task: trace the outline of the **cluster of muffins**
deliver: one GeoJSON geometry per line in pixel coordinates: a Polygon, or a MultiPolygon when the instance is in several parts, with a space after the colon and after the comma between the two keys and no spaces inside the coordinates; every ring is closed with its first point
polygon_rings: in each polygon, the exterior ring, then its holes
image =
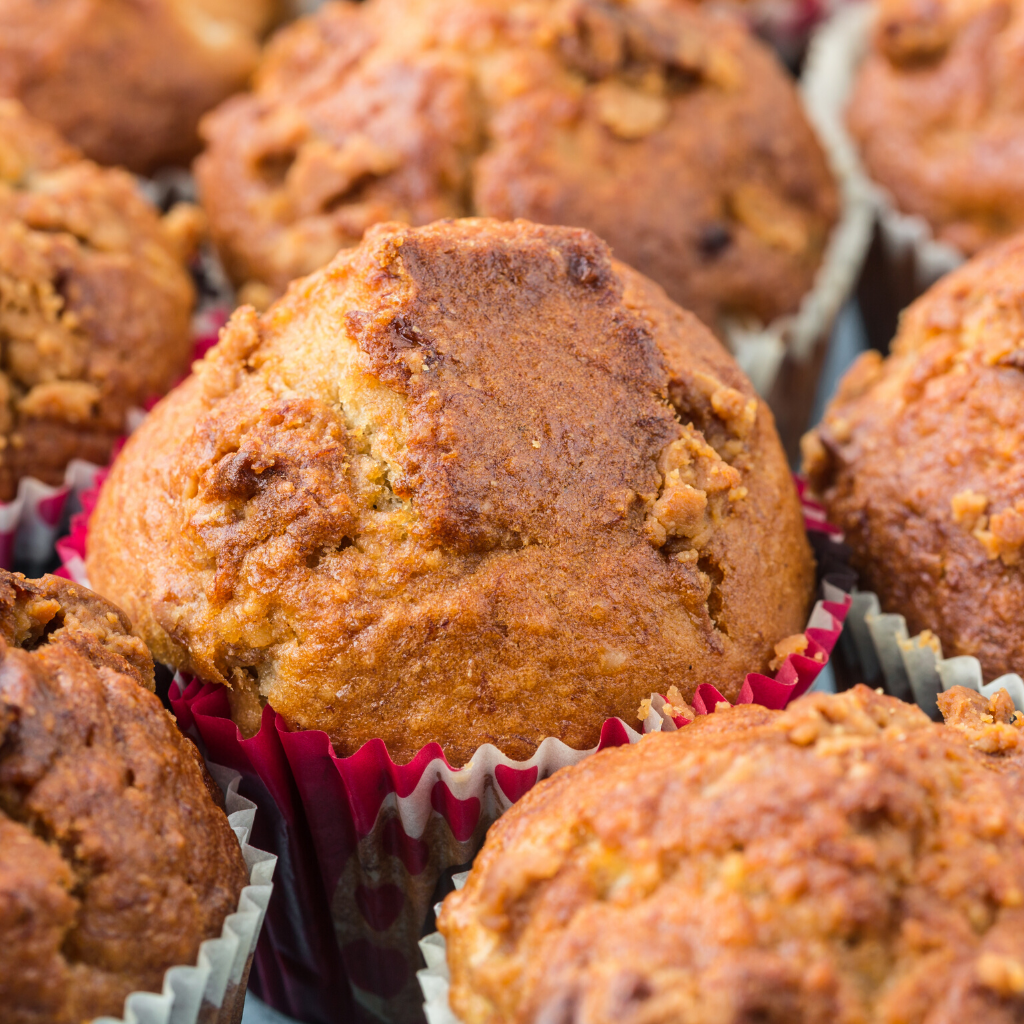
{"type": "MultiPolygon", "coordinates": [[[[141,5],[0,0],[0,500],[11,500],[25,476],[59,484],[71,458],[107,463],[133,409],[165,394],[114,460],[89,522],[84,586],[0,571],[0,1011],[13,1024],[79,1024],[119,1013],[130,992],[161,990],[168,968],[191,964],[237,906],[249,872],[203,759],[154,694],[154,661],[221,688],[240,739],[317,732],[335,761],[384,747],[371,789],[409,799],[396,769],[436,756],[467,770],[486,744],[511,761],[530,761],[551,737],[580,752],[596,747],[608,718],[632,724],[658,693],[690,724],[590,758],[542,782],[492,828],[465,889],[449,898],[437,922],[448,943],[451,1009],[464,1024],[631,1021],[700,1024],[922,1024],[1024,1021],[1024,721],[1007,695],[952,689],[938,701],[946,724],[867,687],[805,697],[782,712],[742,704],[744,680],[805,649],[816,575],[797,492],[771,413],[722,343],[730,323],[765,324],[796,311],[813,286],[839,215],[838,189],[789,77],[770,51],[715,5],[673,0],[339,0],[264,37],[291,13],[285,3],[157,0],[141,5]],[[193,258],[206,232],[243,301],[204,358],[192,365],[193,258]],[[157,209],[132,177],[193,160],[199,204],[157,209]],[[712,715],[695,716],[704,683],[726,699],[712,715]]],[[[907,310],[890,356],[862,356],[804,446],[804,469],[869,588],[950,653],[976,656],[989,680],[1024,663],[1024,240],[986,251],[907,310]]],[[[848,117],[872,175],[966,254],[1024,226],[1024,200],[1014,170],[1024,98],[1019,3],[919,4],[885,0],[848,117]]],[[[364,837],[345,822],[318,843],[318,893],[364,837]]],[[[379,923],[405,896],[380,884],[352,896],[379,923]]],[[[402,829],[392,841],[428,879],[429,843],[402,829]]]]}

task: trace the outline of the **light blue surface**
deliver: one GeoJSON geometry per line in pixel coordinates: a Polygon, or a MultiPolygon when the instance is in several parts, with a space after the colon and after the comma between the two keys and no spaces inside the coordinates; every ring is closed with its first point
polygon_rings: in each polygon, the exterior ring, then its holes
{"type": "Polygon", "coordinates": [[[242,1024],[293,1024],[292,1019],[285,1016],[270,1008],[251,993],[247,991],[242,1020],[242,1024]]]}

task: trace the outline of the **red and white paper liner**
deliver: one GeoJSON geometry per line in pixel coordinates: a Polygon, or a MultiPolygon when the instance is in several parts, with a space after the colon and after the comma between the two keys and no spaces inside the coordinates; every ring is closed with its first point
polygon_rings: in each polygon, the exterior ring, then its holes
{"type": "MultiPolygon", "coordinates": [[[[224,687],[178,676],[171,687],[170,700],[181,729],[198,741],[210,759],[241,774],[241,788],[262,808],[254,829],[254,842],[278,856],[277,887],[255,957],[252,990],[275,1009],[311,1024],[332,1024],[360,1019],[398,1022],[422,1019],[422,1000],[414,973],[420,965],[418,946],[439,883],[454,868],[468,864],[479,850],[489,824],[541,779],[602,749],[640,740],[642,733],[616,718],[604,722],[597,747],[580,752],[551,737],[544,740],[532,758],[518,763],[488,744],[478,749],[465,768],[450,767],[438,743],[427,744],[407,765],[393,763],[382,740],[371,740],[350,757],[337,757],[325,732],[313,730],[292,732],[270,706],[264,708],[260,732],[245,740],[232,720],[224,687]]],[[[822,595],[809,618],[804,652],[787,656],[773,677],[755,673],[747,675],[738,701],[780,708],[809,689],[829,662],[848,611],[853,580],[846,565],[846,554],[817,504],[804,499],[805,523],[820,564],[822,595]]],[[[66,575],[83,582],[87,519],[83,514],[60,546],[66,575]]],[[[680,728],[687,720],[664,715],[665,695],[651,694],[652,712],[642,725],[645,731],[680,728]]],[[[711,713],[726,699],[711,685],[699,686],[692,703],[697,714],[711,713]]],[[[86,492],[83,503],[89,508],[96,496],[86,492]]]]}
{"type": "Polygon", "coordinates": [[[123,1018],[105,1017],[96,1018],[88,1024],[238,1024],[241,1018],[248,975],[273,888],[276,857],[249,844],[258,805],[238,793],[241,774],[207,761],[209,770],[224,792],[228,819],[239,841],[249,872],[249,883],[240,893],[237,910],[225,919],[220,937],[202,942],[195,964],[172,967],[165,972],[162,992],[135,992],[126,997],[123,1018]]]}
{"type": "Polygon", "coordinates": [[[963,263],[966,257],[956,248],[935,238],[931,225],[922,217],[899,212],[889,192],[870,178],[860,158],[857,146],[846,128],[846,113],[860,65],[868,51],[876,8],[867,0],[843,6],[816,30],[810,42],[801,82],[806,108],[845,191],[868,198],[878,230],[878,243],[870,256],[867,271],[884,285],[885,293],[876,298],[892,306],[891,319],[939,279],[963,263]]]}

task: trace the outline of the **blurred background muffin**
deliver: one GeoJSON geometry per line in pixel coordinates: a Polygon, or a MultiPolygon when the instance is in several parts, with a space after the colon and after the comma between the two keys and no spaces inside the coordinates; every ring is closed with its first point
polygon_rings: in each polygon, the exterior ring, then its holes
{"type": "Polygon", "coordinates": [[[678,685],[686,700],[702,682],[735,699],[747,671],[768,669],[775,642],[803,630],[813,587],[812,562],[797,498],[769,411],[711,333],[648,280],[610,259],[607,247],[588,231],[479,219],[414,228],[380,224],[316,275],[299,281],[262,318],[243,306],[195,373],[156,408],[118,458],[91,520],[87,564],[93,586],[126,608],[159,660],[229,686],[233,715],[247,733],[257,730],[266,700],[293,728],[324,729],[341,755],[381,736],[395,760],[407,760],[427,742],[438,741],[453,764],[463,764],[484,741],[523,759],[549,734],[581,750],[594,745],[607,716],[634,721],[640,700],[678,685]]]}
{"type": "Polygon", "coordinates": [[[217,791],[191,742],[184,738],[153,693],[153,662],[120,610],[79,586],[51,576],[31,581],[0,569],[0,1002],[4,1024],[79,1024],[99,1016],[121,1016],[126,995],[139,989],[160,993],[168,967],[195,964],[201,942],[220,935],[226,915],[234,913],[249,874],[237,838],[210,791],[217,791]]]}
{"type": "Polygon", "coordinates": [[[125,171],[101,168],[83,158],[47,125],[33,119],[14,101],[0,100],[0,467],[0,500],[11,500],[22,476],[31,475],[53,485],[62,481],[68,460],[77,457],[104,464],[117,437],[124,432],[127,409],[167,390],[188,367],[192,349],[190,318],[195,296],[185,262],[196,240],[198,210],[180,207],[163,217],[139,193],[134,178],[125,171]]]}
{"type": "Polygon", "coordinates": [[[837,212],[837,191],[790,79],[770,51],[733,20],[675,0],[519,0],[511,4],[494,0],[369,0],[364,4],[332,3],[279,32],[267,48],[251,93],[233,97],[202,121],[206,149],[196,163],[197,180],[219,251],[244,296],[265,303],[293,278],[319,268],[376,222],[393,219],[417,224],[471,214],[589,227],[610,243],[616,256],[660,283],[674,299],[721,334],[723,318],[769,320],[795,309],[810,288],[837,212]]]}
{"type": "Polygon", "coordinates": [[[820,425],[804,439],[804,470],[828,509],[830,519],[843,528],[865,588],[876,591],[885,610],[905,615],[911,634],[930,628],[939,637],[945,656],[972,655],[979,659],[986,679],[1019,670],[1024,661],[1024,283],[1024,237],[1018,237],[979,256],[938,283],[905,312],[888,359],[873,351],[862,355],[845,376],[820,425]]]}
{"type": "Polygon", "coordinates": [[[879,0],[870,48],[860,67],[847,118],[870,176],[890,193],[899,212],[923,216],[937,239],[950,244],[967,256],[1024,228],[1024,178],[1020,171],[1024,142],[1024,3],[1017,0],[879,0]]]}
{"type": "Polygon", "coordinates": [[[492,826],[464,889],[447,897],[437,923],[446,938],[451,1007],[461,1024],[532,1024],[569,1020],[582,1024],[671,1021],[693,1024],[795,1024],[958,1021],[967,1024],[1010,1024],[1024,1017],[1024,845],[1018,776],[1001,771],[1000,760],[970,748],[962,731],[931,723],[919,709],[861,686],[842,694],[805,696],[782,713],[749,706],[701,717],[678,732],[651,735],[638,744],[604,751],[541,782],[492,826]]]}
{"type": "Polygon", "coordinates": [[[246,83],[259,57],[259,38],[279,14],[277,0],[7,0],[0,0],[0,95],[19,99],[33,115],[50,123],[91,158],[101,163],[123,165],[143,174],[164,165],[187,162],[199,148],[196,128],[200,115],[246,83]]]}

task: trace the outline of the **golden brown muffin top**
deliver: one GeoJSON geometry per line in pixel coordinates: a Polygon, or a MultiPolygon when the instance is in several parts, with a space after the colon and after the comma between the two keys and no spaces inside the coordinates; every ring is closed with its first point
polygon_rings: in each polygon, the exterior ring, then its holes
{"type": "Polygon", "coordinates": [[[606,246],[586,230],[467,219],[418,229],[380,224],[320,272],[296,283],[263,317],[241,308],[193,376],[155,410],[116,462],[91,523],[87,566],[95,587],[125,607],[159,659],[234,687],[236,713],[247,729],[258,726],[257,690],[293,727],[325,729],[340,752],[380,735],[398,759],[434,739],[460,764],[485,740],[520,758],[549,734],[581,747],[596,744],[601,721],[613,714],[633,721],[639,700],[676,683],[688,697],[704,681],[735,697],[748,670],[766,668],[775,642],[803,629],[814,578],[799,505],[769,411],[712,334],[653,284],[611,260],[606,246]]]}
{"type": "Polygon", "coordinates": [[[1024,664],[1024,563],[1024,277],[1024,236],[982,254],[944,279],[905,311],[888,360],[873,352],[861,356],[844,378],[819,427],[804,439],[804,469],[828,508],[831,519],[845,530],[865,586],[878,592],[885,610],[904,614],[913,633],[927,628],[937,633],[946,655],[974,655],[981,660],[986,679],[1017,670],[1024,664]]]}
{"type": "Polygon", "coordinates": [[[187,368],[192,349],[189,320],[195,293],[185,263],[196,241],[198,210],[179,206],[163,217],[140,195],[135,180],[124,171],[96,167],[14,101],[0,100],[0,379],[0,500],[12,499],[21,475],[31,474],[54,484],[62,480],[65,463],[75,455],[105,463],[113,439],[122,432],[127,409],[165,391],[187,368]]]}
{"type": "Polygon", "coordinates": [[[371,0],[365,3],[332,3],[281,31],[269,45],[250,94],[235,96],[202,122],[207,148],[196,164],[197,177],[221,253],[236,282],[260,281],[279,294],[289,280],[323,266],[343,246],[354,245],[372,223],[389,220],[423,224],[442,217],[476,215],[587,227],[609,242],[617,257],[664,286],[672,298],[718,330],[722,316],[771,318],[795,308],[811,284],[837,210],[836,190],[789,78],[770,52],[735,22],[678,0],[447,0],[371,0]]]}
{"type": "Polygon", "coordinates": [[[849,112],[849,123],[871,176],[891,192],[898,209],[928,219],[937,237],[969,254],[1024,228],[1024,183],[1019,170],[1024,143],[1024,4],[1018,0],[880,0],[871,48],[861,66],[849,112]]]}
{"type": "Polygon", "coordinates": [[[464,889],[447,898],[437,924],[446,938],[453,1010],[464,1024],[524,1024],[543,1021],[616,1022],[834,1024],[1011,1024],[1024,1014],[1024,820],[1020,796],[986,756],[971,749],[957,731],[932,723],[915,707],[860,686],[840,695],[811,694],[780,713],[744,707],[707,716],[680,730],[596,755],[543,781],[493,825],[464,889]]]}
{"type": "Polygon", "coordinates": [[[49,575],[35,581],[0,570],[0,1000],[4,1024],[77,1024],[100,1015],[121,1015],[126,994],[139,989],[160,992],[167,967],[195,963],[200,942],[220,934],[225,917],[234,911],[248,875],[238,842],[223,812],[212,801],[194,750],[152,693],[153,663],[143,642],[131,634],[128,620],[115,606],[77,585],[49,575]]]}
{"type": "Polygon", "coordinates": [[[77,0],[0,0],[0,95],[20,100],[33,115],[52,125],[99,163],[126,166],[142,174],[192,158],[199,146],[196,128],[201,114],[244,85],[259,59],[259,36],[274,21],[282,4],[274,0],[77,0]]]}

